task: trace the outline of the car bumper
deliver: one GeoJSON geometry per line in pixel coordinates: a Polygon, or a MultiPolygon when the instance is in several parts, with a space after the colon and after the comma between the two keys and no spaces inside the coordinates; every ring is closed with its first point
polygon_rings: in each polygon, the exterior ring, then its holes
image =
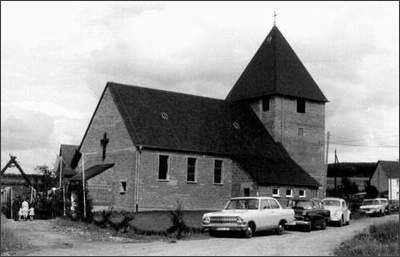
{"type": "Polygon", "coordinates": [[[301,225],[299,226],[306,225],[310,225],[311,223],[312,222],[308,220],[304,220],[298,219],[299,220],[294,220],[286,223],[285,226],[289,226],[288,227],[292,226],[296,226],[301,225]]]}
{"type": "Polygon", "coordinates": [[[378,209],[373,209],[369,210],[361,210],[361,213],[368,214],[376,214],[380,212],[380,210],[378,209]]]}
{"type": "Polygon", "coordinates": [[[225,225],[220,224],[216,225],[202,225],[202,228],[206,231],[245,231],[247,228],[248,227],[246,223],[246,225],[225,225]]]}

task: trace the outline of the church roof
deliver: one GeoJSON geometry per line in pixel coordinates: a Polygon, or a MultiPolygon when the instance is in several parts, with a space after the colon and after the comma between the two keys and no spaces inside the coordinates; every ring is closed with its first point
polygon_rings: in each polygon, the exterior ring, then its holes
{"type": "Polygon", "coordinates": [[[107,86],[123,119],[134,144],[147,148],[228,156],[234,158],[259,184],[284,185],[294,185],[312,187],[320,186],[314,179],[292,160],[284,148],[279,144],[275,142],[259,120],[249,106],[242,103],[232,103],[224,100],[166,91],[126,85],[109,82],[107,86]]]}
{"type": "Polygon", "coordinates": [[[319,102],[326,102],[328,101],[299,58],[276,26],[274,26],[266,38],[229,93],[226,99],[230,101],[234,101],[245,100],[268,95],[280,95],[306,99],[319,102]]]}

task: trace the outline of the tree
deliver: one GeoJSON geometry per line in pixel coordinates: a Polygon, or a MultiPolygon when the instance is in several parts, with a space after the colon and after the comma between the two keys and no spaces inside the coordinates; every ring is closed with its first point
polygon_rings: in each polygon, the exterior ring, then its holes
{"type": "Polygon", "coordinates": [[[327,194],[328,196],[344,198],[345,199],[349,199],[351,195],[355,194],[359,192],[358,185],[354,182],[350,181],[349,179],[344,177],[343,179],[342,177],[342,185],[340,185],[335,188],[333,188],[327,189],[327,194]]]}
{"type": "Polygon", "coordinates": [[[42,182],[42,183],[39,187],[39,191],[46,192],[50,189],[55,186],[56,183],[54,174],[49,168],[47,165],[39,165],[35,167],[35,171],[43,175],[42,182]]]}

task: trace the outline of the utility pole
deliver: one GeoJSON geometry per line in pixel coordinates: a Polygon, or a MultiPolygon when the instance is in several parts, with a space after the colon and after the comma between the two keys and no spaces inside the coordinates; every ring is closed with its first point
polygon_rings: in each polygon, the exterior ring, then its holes
{"type": "Polygon", "coordinates": [[[326,158],[325,162],[327,166],[328,164],[328,159],[329,149],[329,145],[330,133],[328,130],[327,135],[327,141],[326,154],[326,158]]]}
{"type": "Polygon", "coordinates": [[[84,153],[82,153],[82,176],[83,192],[83,197],[84,217],[86,220],[86,202],[85,185],[85,176],[84,159],[84,153]]]}
{"type": "MultiPolygon", "coordinates": [[[[336,173],[337,170],[337,156],[336,149],[335,147],[334,156],[334,167],[336,173]]],[[[335,190],[337,186],[337,178],[335,173],[334,175],[334,186],[335,190]]]]}

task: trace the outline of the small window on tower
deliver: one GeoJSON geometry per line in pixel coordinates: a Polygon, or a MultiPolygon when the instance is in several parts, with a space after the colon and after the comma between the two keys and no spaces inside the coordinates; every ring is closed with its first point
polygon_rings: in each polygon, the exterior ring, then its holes
{"type": "Polygon", "coordinates": [[[304,129],[302,128],[298,128],[298,136],[302,137],[304,134],[304,129]]]}
{"type": "Polygon", "coordinates": [[[125,181],[121,181],[120,184],[120,194],[125,194],[126,192],[127,182],[125,181]]]}
{"type": "Polygon", "coordinates": [[[297,99],[297,112],[300,113],[305,113],[306,109],[306,101],[303,99],[297,99]]]}
{"type": "Polygon", "coordinates": [[[262,110],[265,111],[269,111],[270,107],[270,98],[268,97],[264,97],[262,100],[262,110]]]}

